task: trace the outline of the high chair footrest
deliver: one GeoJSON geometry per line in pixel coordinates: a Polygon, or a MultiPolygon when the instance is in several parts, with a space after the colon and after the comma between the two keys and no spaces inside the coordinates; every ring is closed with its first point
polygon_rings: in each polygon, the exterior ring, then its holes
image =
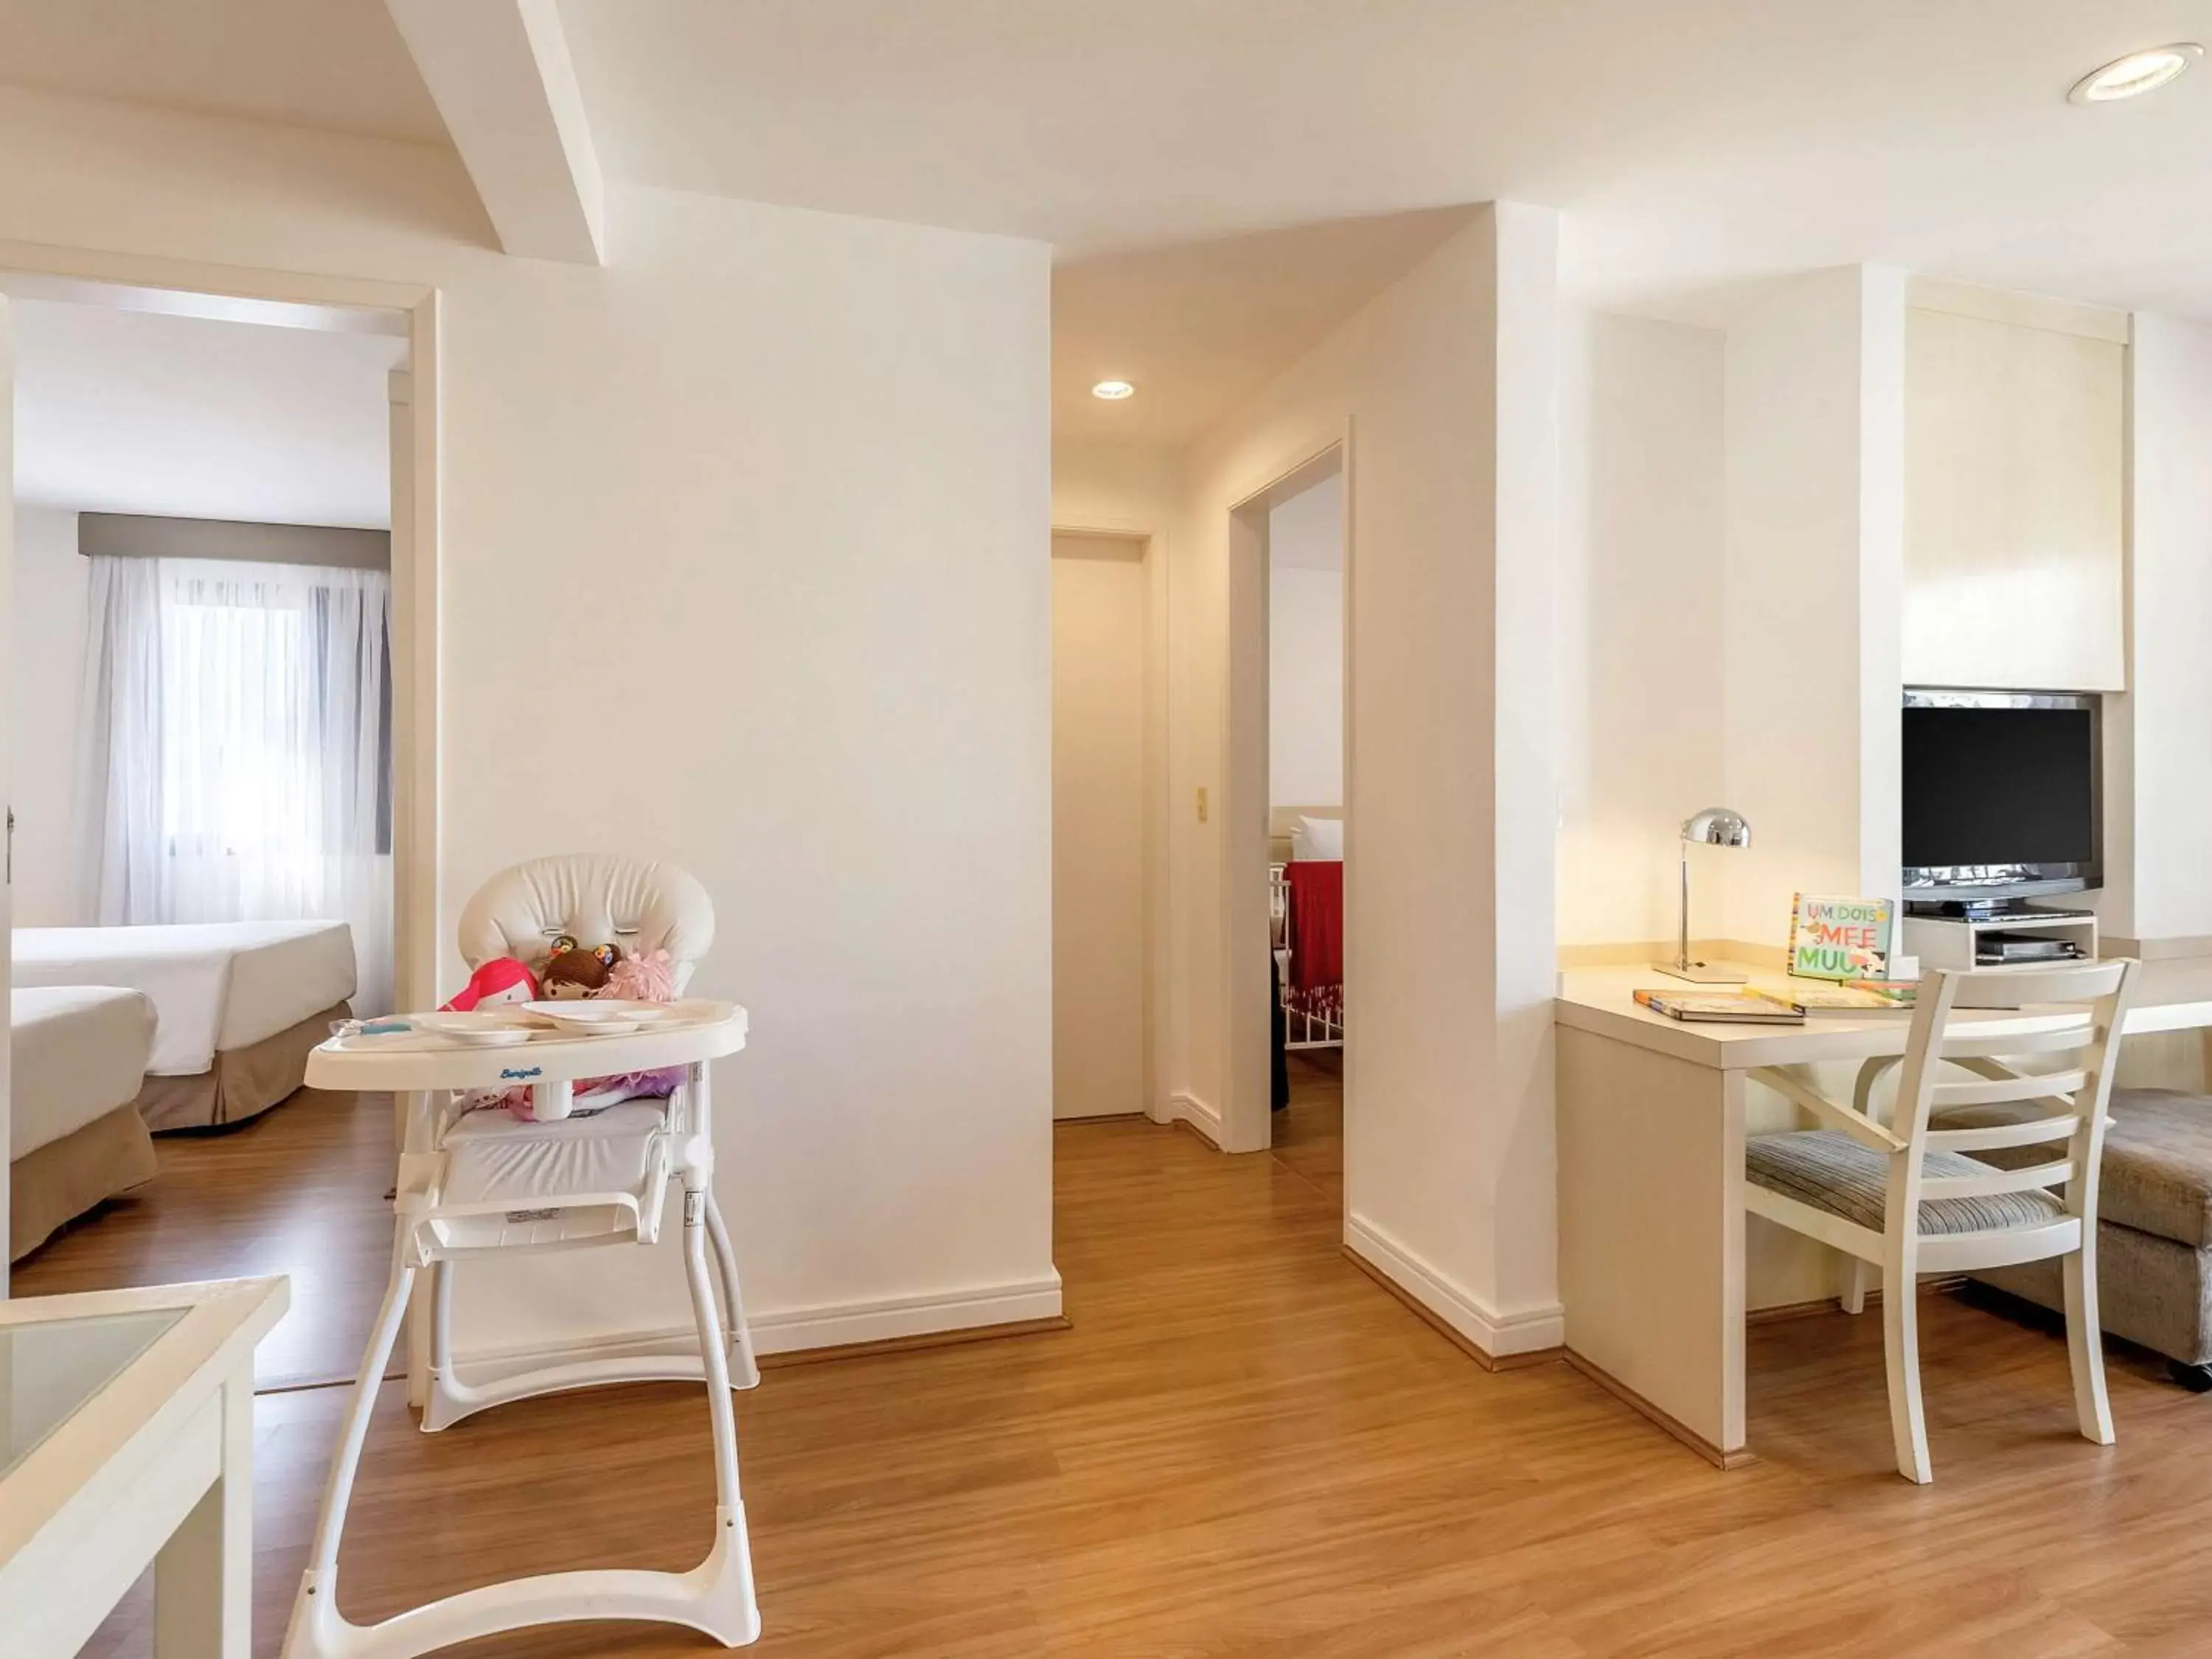
{"type": "Polygon", "coordinates": [[[554,1248],[636,1238],[640,1231],[638,1210],[628,1203],[609,1203],[551,1209],[524,1209],[511,1212],[437,1218],[425,1224],[440,1255],[449,1257],[480,1250],[554,1248]]]}

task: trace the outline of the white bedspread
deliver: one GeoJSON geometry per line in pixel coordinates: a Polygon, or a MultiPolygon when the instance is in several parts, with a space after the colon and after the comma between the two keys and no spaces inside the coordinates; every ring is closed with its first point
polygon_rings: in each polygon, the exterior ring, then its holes
{"type": "Polygon", "coordinates": [[[163,925],[79,928],[17,928],[13,938],[14,981],[17,986],[122,986],[144,992],[155,1003],[159,1022],[148,1073],[188,1076],[209,1070],[216,1053],[256,1043],[355,994],[356,969],[349,928],[343,922],[289,921],[163,925]]]}
{"type": "Polygon", "coordinates": [[[131,1101],[139,1091],[154,1040],[157,1018],[152,1000],[138,991],[108,986],[17,988],[11,992],[12,1036],[10,1161],[51,1143],[131,1101]]]}

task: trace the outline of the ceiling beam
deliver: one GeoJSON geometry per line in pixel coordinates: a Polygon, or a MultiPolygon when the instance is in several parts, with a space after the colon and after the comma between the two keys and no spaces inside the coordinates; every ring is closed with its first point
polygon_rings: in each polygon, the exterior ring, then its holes
{"type": "Polygon", "coordinates": [[[441,115],[507,253],[593,264],[604,263],[604,183],[555,0],[386,0],[386,4],[441,115]]]}

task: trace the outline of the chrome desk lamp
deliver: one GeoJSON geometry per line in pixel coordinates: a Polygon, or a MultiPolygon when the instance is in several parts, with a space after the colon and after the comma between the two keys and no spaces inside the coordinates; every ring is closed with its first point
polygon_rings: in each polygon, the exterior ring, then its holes
{"type": "Polygon", "coordinates": [[[1690,958],[1690,848],[1694,844],[1737,848],[1747,848],[1752,841],[1749,823],[1735,811],[1718,807],[1702,810],[1681,825],[1680,914],[1678,951],[1675,960],[1652,964],[1657,971],[1684,980],[1704,984],[1739,984],[1746,982],[1746,974],[1690,958]]]}

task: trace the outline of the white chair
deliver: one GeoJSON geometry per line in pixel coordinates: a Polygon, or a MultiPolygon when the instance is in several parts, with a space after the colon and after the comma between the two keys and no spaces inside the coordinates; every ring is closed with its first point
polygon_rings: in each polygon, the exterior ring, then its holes
{"type": "MultiPolygon", "coordinates": [[[[760,1631],[738,1488],[735,1424],[729,1389],[759,1382],[730,1239],[715,1200],[708,1065],[694,1061],[672,1097],[627,1100],[588,1115],[571,1116],[574,1078],[550,1076],[532,1085],[534,1121],[495,1108],[473,1109],[449,1091],[418,1096],[408,1107],[398,1196],[394,1255],[387,1293],[359,1376],[283,1651],[286,1659],[398,1659],[494,1632],[574,1619],[645,1619],[690,1625],[734,1647],[760,1631]],[[337,1554],[378,1382],[385,1373],[418,1270],[432,1273],[431,1362],[422,1431],[432,1433],[496,1404],[579,1388],[645,1380],[702,1380],[708,1386],[717,1475],[718,1527],[713,1553],[689,1574],[583,1571],[491,1586],[366,1627],[346,1623],[335,1608],[337,1554]],[[670,1180],[682,1184],[685,1270],[699,1343],[691,1352],[592,1359],[472,1382],[456,1370],[453,1338],[454,1274],[461,1263],[502,1254],[654,1243],[670,1180]]],[[[472,968],[501,955],[542,962],[557,936],[669,953],[679,992],[714,938],[712,902],[696,879],[673,866],[607,857],[573,856],[534,860],[495,875],[465,908],[459,928],[461,953],[472,968]]]]}
{"type": "Polygon", "coordinates": [[[1863,1073],[1854,1108],[1830,1102],[1788,1072],[1761,1067],[1750,1074],[1832,1127],[1755,1137],[1747,1144],[1747,1209],[1881,1268],[1887,1378],[1895,1453],[1901,1474],[1920,1484],[1931,1479],[1919,1378],[1915,1287],[1918,1275],[1955,1273],[2062,1256],[2070,1364],[2081,1433],[2100,1445],[2114,1438],[2103,1372],[2095,1258],[2098,1179],[2114,1059],[2137,963],[2118,961],[2086,966],[1994,971],[1933,970],[1921,981],[1890,1127],[1867,1110],[1875,1066],[1863,1073]],[[2024,1102],[2047,1111],[2024,1121],[1965,1129],[1931,1127],[1931,1115],[1952,1108],[2024,1102]],[[2000,1168],[1968,1154],[2063,1144],[2063,1152],[2022,1167],[2000,1168]],[[1958,1010],[2032,1009],[2033,1023],[1954,1021],[1958,1010]],[[2026,1074],[2005,1062],[2028,1055],[2055,1070],[2026,1074]],[[1946,1064],[1970,1073],[1971,1080],[1938,1081],[1946,1064]]]}

